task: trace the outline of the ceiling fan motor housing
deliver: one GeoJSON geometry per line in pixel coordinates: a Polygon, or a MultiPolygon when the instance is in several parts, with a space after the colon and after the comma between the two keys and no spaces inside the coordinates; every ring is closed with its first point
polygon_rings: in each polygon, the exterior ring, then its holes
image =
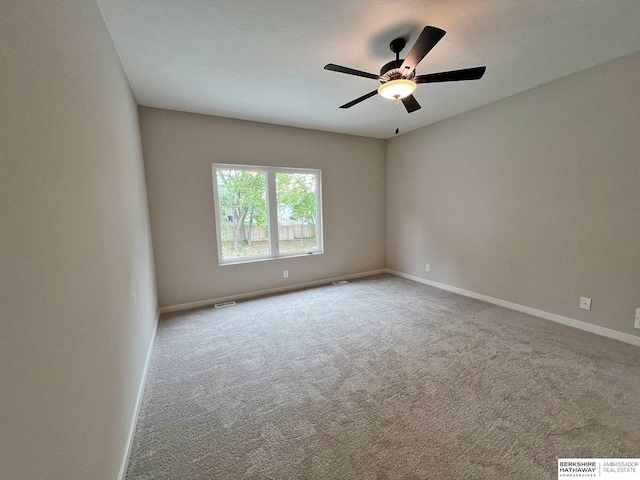
{"type": "Polygon", "coordinates": [[[380,81],[383,83],[393,80],[400,79],[405,79],[412,80],[415,76],[415,70],[414,70],[407,74],[403,75],[399,70],[403,63],[405,59],[398,59],[387,63],[381,68],[380,73],[380,81]]]}

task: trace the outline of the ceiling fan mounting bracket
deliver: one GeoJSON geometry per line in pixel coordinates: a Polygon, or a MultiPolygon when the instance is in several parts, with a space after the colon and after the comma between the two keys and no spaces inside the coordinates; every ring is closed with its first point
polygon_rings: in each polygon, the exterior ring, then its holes
{"type": "Polygon", "coordinates": [[[404,38],[400,37],[395,39],[391,41],[390,46],[391,51],[396,54],[396,59],[400,58],[399,57],[399,52],[403,50],[406,45],[406,41],[404,38]]]}

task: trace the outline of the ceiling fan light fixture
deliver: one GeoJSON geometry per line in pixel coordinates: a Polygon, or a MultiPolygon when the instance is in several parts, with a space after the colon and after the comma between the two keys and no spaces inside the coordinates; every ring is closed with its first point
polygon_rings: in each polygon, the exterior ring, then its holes
{"type": "Polygon", "coordinates": [[[386,82],[378,88],[378,93],[382,96],[389,99],[404,98],[412,94],[416,90],[417,85],[414,81],[405,79],[397,79],[386,82]]]}

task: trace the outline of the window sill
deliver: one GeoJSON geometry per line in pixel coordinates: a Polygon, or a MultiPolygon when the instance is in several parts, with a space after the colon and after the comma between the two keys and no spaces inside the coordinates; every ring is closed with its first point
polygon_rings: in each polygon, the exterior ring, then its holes
{"type": "Polygon", "coordinates": [[[242,264],[262,262],[269,261],[286,259],[304,257],[312,257],[325,254],[323,251],[317,251],[309,253],[298,252],[290,254],[286,254],[277,256],[261,257],[245,257],[245,259],[231,260],[219,263],[219,266],[223,267],[237,265],[242,264]]]}

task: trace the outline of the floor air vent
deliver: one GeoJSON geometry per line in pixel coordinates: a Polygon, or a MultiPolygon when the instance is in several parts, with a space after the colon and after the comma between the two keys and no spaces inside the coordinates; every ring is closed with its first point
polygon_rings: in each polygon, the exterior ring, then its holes
{"type": "Polygon", "coordinates": [[[332,282],[332,285],[336,285],[337,286],[342,285],[350,283],[349,282],[345,280],[340,280],[342,281],[338,281],[332,282]]]}
{"type": "Polygon", "coordinates": [[[235,301],[229,301],[227,302],[226,302],[214,304],[214,308],[223,308],[237,305],[235,301]]]}

